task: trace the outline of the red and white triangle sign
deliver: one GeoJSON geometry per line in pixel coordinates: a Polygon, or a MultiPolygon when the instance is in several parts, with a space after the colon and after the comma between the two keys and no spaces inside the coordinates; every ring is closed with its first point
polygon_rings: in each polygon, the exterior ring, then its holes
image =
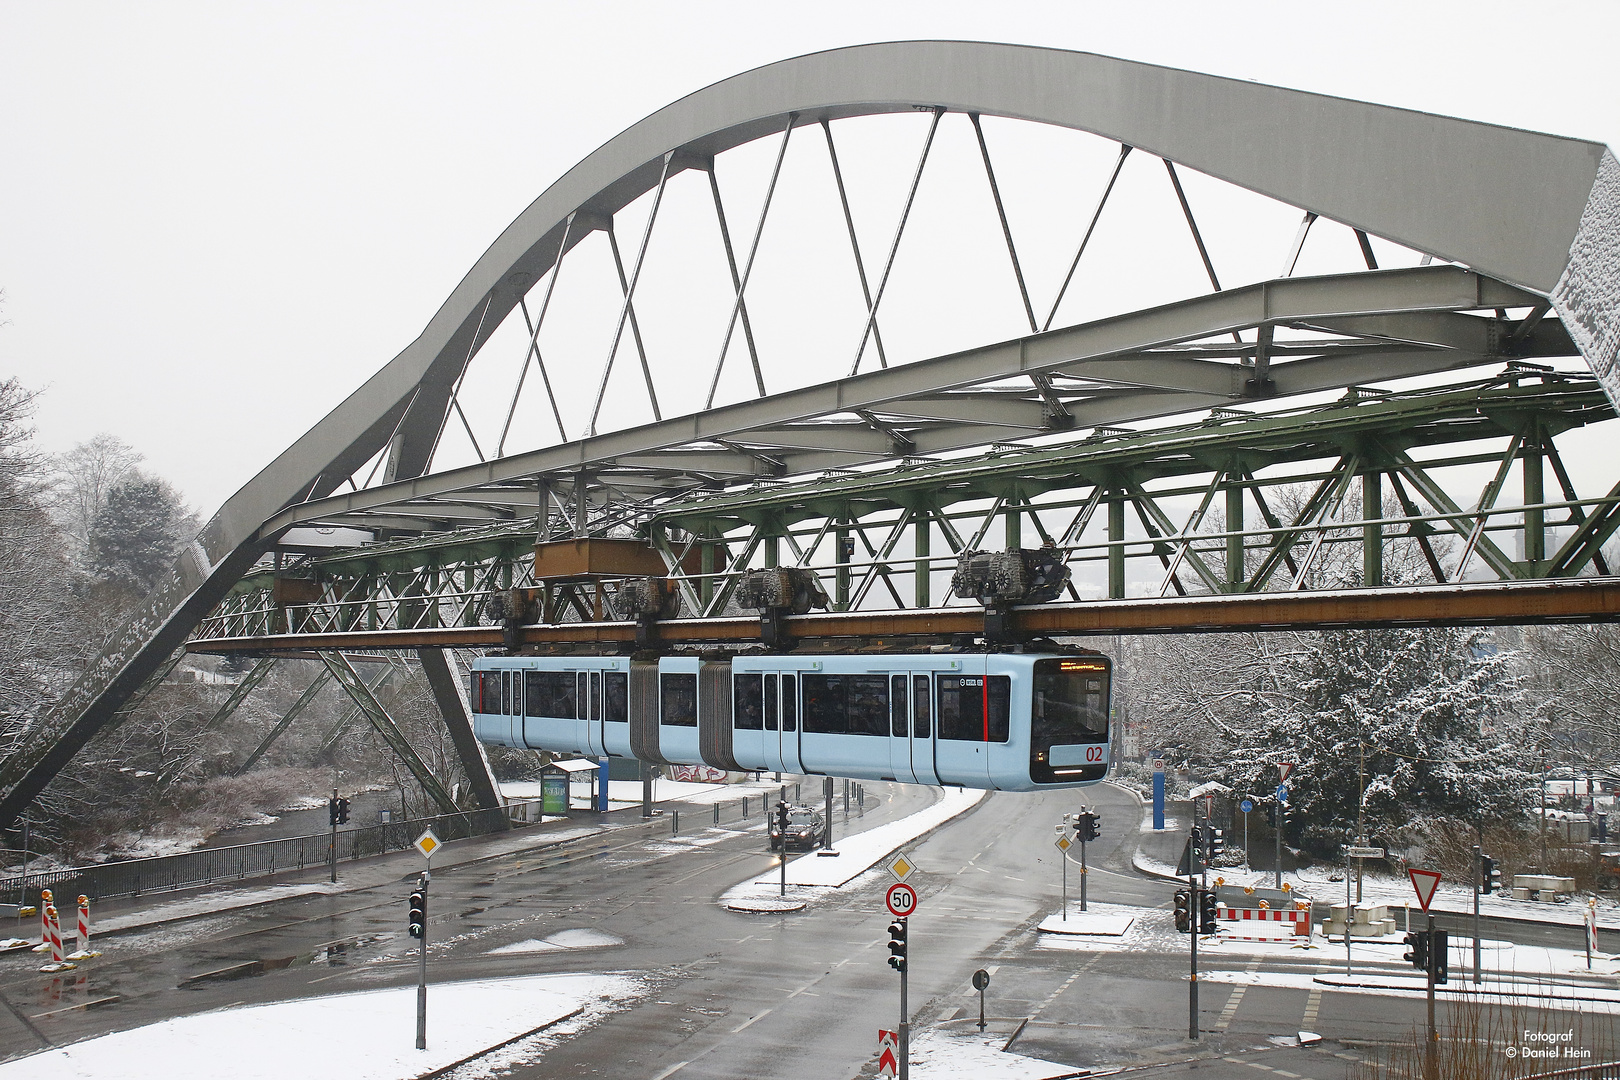
{"type": "Polygon", "coordinates": [[[898,1032],[879,1029],[879,1035],[880,1055],[878,1064],[880,1076],[885,1075],[895,1076],[898,1072],[898,1063],[896,1052],[898,1045],[898,1032]]]}
{"type": "Polygon", "coordinates": [[[1289,762],[1280,763],[1280,779],[1282,783],[1286,784],[1296,766],[1296,763],[1289,762]]]}
{"type": "Polygon", "coordinates": [[[1440,872],[1409,867],[1408,874],[1419,900],[1422,910],[1426,913],[1429,907],[1437,886],[1443,876],[1440,872]]]}

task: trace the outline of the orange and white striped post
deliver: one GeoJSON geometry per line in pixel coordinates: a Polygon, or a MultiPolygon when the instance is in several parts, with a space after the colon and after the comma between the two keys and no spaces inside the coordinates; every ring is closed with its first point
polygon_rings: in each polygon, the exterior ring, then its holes
{"type": "Polygon", "coordinates": [[[39,907],[41,922],[41,943],[33,948],[34,952],[46,952],[50,950],[50,918],[48,913],[53,903],[53,892],[49,889],[42,889],[39,907]]]}
{"type": "Polygon", "coordinates": [[[67,958],[73,960],[85,959],[100,956],[101,952],[90,950],[89,910],[89,897],[81,894],[78,898],[78,949],[67,958]]]}
{"type": "Polygon", "coordinates": [[[55,973],[75,969],[77,965],[64,959],[63,955],[58,910],[52,905],[45,909],[49,929],[52,958],[51,962],[42,966],[39,970],[43,973],[55,973]]]}

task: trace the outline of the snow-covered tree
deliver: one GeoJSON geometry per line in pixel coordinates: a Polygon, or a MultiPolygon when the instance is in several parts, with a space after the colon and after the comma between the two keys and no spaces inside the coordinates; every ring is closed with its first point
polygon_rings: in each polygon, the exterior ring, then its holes
{"type": "Polygon", "coordinates": [[[1446,627],[1329,631],[1298,637],[1301,648],[1272,674],[1272,686],[1255,691],[1249,735],[1230,747],[1217,770],[1229,786],[1263,792],[1275,785],[1279,763],[1296,762],[1291,801],[1304,832],[1328,846],[1356,824],[1359,801],[1369,832],[1376,834],[1429,816],[1477,820],[1514,815],[1525,807],[1534,788],[1525,729],[1529,723],[1505,655],[1480,631],[1446,627]]]}
{"type": "Polygon", "coordinates": [[[65,534],[73,558],[82,565],[89,561],[91,530],[106,504],[109,492],[139,464],[143,455],[115,436],[103,432],[58,456],[51,462],[51,512],[65,534]]]}
{"type": "Polygon", "coordinates": [[[192,519],[174,488],[163,480],[132,470],[108,490],[104,501],[89,530],[89,569],[99,582],[130,599],[144,596],[173,562],[182,544],[191,538],[192,519]]]}

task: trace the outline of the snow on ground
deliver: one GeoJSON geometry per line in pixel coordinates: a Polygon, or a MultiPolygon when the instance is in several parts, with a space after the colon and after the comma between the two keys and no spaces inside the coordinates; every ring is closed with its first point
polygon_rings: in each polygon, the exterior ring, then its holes
{"type": "MultiPolygon", "coordinates": [[[[940,789],[941,798],[931,806],[894,822],[838,840],[835,846],[836,855],[807,854],[787,863],[787,884],[794,889],[841,887],[869,870],[891,852],[974,806],[987,794],[982,790],[940,789]]],[[[721,903],[776,895],[780,885],[780,868],[773,869],[736,886],[723,895],[721,903]]]]}
{"type": "Polygon", "coordinates": [[[625,1007],[645,993],[645,983],[630,975],[536,975],[532,976],[429,985],[426,1051],[414,1050],[416,986],[410,986],[215,1011],[112,1034],[0,1064],[0,1080],[31,1080],[35,1077],[72,1077],[76,1080],[172,1080],[176,1076],[216,1076],[224,1065],[233,1080],[324,1080],[405,1080],[443,1069],[502,1044],[521,1039],[502,1055],[506,1067],[537,1061],[553,1040],[523,1038],[566,1019],[574,1031],[625,1007]]]}
{"type": "Polygon", "coordinates": [[[1100,903],[1087,903],[1088,910],[1082,912],[1078,901],[1071,901],[1066,908],[1045,918],[1037,928],[1040,932],[1090,936],[1119,937],[1126,933],[1136,918],[1144,909],[1131,906],[1100,903]]]}
{"type": "MultiPolygon", "coordinates": [[[[1481,915],[1528,920],[1578,927],[1582,925],[1588,896],[1577,896],[1564,903],[1513,900],[1510,894],[1495,893],[1481,896],[1481,915]]],[[[1364,903],[1387,903],[1398,909],[1405,904],[1418,911],[1415,892],[1407,876],[1396,878],[1368,873],[1363,876],[1362,893],[1364,903]]],[[[1306,868],[1293,875],[1303,889],[1319,901],[1342,904],[1345,893],[1342,868],[1318,866],[1306,868]],[[1329,876],[1340,875],[1340,881],[1330,881],[1329,876]]],[[[1473,890],[1471,884],[1454,883],[1443,879],[1438,886],[1432,908],[1436,911],[1473,913],[1473,890]]],[[[1620,903],[1609,897],[1598,897],[1599,927],[1620,929],[1620,903]]]]}
{"type": "Polygon", "coordinates": [[[488,950],[487,955],[523,954],[561,950],[613,947],[625,944],[623,939],[609,933],[587,928],[560,931],[542,939],[529,939],[488,950]]]}
{"type": "Polygon", "coordinates": [[[1006,1033],[978,1032],[975,1028],[963,1030],[936,1028],[913,1033],[910,1046],[910,1075],[918,1080],[973,1080],[992,1076],[998,1080],[1052,1080],[1088,1075],[1085,1070],[1000,1050],[1006,1039],[1006,1033]]]}

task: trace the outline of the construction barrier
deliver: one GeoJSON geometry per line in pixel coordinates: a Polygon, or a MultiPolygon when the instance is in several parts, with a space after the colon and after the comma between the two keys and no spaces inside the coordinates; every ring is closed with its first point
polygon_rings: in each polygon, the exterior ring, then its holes
{"type": "Polygon", "coordinates": [[[41,943],[33,948],[33,952],[50,952],[51,942],[50,912],[53,902],[53,895],[51,889],[42,889],[39,910],[41,921],[41,943]]]}
{"type": "MultiPolygon", "coordinates": [[[[1281,936],[1303,936],[1309,938],[1312,934],[1311,914],[1309,907],[1296,907],[1292,909],[1271,909],[1265,906],[1254,908],[1233,908],[1222,905],[1218,910],[1218,919],[1228,922],[1253,924],[1258,923],[1286,923],[1292,926],[1291,931],[1281,936]]],[[[1233,940],[1257,941],[1278,940],[1279,935],[1246,935],[1228,932],[1225,936],[1233,940]]],[[[1241,929],[1233,926],[1230,930],[1241,929]]]]}
{"type": "Polygon", "coordinates": [[[63,954],[58,911],[54,906],[45,907],[45,915],[47,922],[52,961],[38,969],[43,973],[54,973],[74,969],[78,965],[66,961],[63,954]]]}
{"type": "Polygon", "coordinates": [[[89,897],[81,894],[78,898],[78,949],[66,958],[72,960],[81,960],[100,956],[101,952],[90,949],[89,897]]]}

